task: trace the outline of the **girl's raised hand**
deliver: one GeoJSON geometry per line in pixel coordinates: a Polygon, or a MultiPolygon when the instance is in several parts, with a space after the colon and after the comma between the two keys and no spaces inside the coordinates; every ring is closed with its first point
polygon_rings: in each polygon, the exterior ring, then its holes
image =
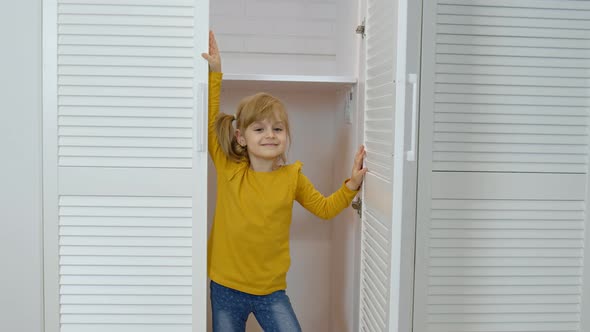
{"type": "Polygon", "coordinates": [[[352,190],[358,190],[368,169],[363,167],[363,161],[366,154],[365,148],[362,144],[356,153],[353,164],[352,173],[350,179],[346,184],[347,187],[352,190]]]}
{"type": "Polygon", "coordinates": [[[208,61],[209,65],[209,70],[212,72],[221,72],[221,60],[216,40],[213,32],[211,30],[209,33],[209,53],[203,53],[201,54],[204,59],[208,61]]]}

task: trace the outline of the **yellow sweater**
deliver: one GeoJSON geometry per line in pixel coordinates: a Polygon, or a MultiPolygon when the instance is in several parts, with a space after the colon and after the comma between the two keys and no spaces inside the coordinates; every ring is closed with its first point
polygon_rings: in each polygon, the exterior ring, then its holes
{"type": "Polygon", "coordinates": [[[214,123],[219,111],[219,102],[222,73],[209,73],[209,100],[208,149],[217,170],[217,202],[213,225],[208,245],[208,268],[209,276],[213,281],[230,288],[254,295],[266,295],[278,290],[286,290],[286,275],[290,266],[289,237],[293,203],[294,199],[308,210],[321,218],[329,219],[334,217],[350,204],[357,192],[349,190],[343,183],[340,189],[327,198],[317,191],[307,177],[301,173],[302,163],[298,161],[271,172],[258,172],[251,170],[246,162],[239,163],[229,160],[220,148],[214,127],[214,123]]]}

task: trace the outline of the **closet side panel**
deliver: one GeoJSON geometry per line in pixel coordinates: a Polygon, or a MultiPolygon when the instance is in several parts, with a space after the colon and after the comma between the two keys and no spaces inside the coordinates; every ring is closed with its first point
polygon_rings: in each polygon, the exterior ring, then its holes
{"type": "Polygon", "coordinates": [[[59,0],[44,2],[44,180],[45,294],[46,330],[50,332],[135,331],[157,331],[186,332],[205,328],[206,296],[206,197],[201,194],[206,186],[206,120],[207,64],[196,55],[208,49],[208,2],[188,0],[161,1],[59,0]]]}
{"type": "Polygon", "coordinates": [[[580,331],[587,217],[588,143],[590,94],[588,90],[588,36],[585,30],[590,25],[590,2],[524,1],[516,3],[500,1],[441,0],[425,1],[424,20],[420,168],[419,172],[414,330],[436,332],[465,331],[580,331]]]}

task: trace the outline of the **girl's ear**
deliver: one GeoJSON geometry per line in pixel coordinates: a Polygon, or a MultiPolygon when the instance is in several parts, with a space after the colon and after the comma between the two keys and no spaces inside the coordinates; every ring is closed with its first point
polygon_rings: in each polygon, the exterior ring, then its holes
{"type": "Polygon", "coordinates": [[[243,147],[247,144],[246,143],[245,139],[241,133],[242,132],[238,129],[236,129],[235,133],[236,139],[239,145],[243,147]]]}

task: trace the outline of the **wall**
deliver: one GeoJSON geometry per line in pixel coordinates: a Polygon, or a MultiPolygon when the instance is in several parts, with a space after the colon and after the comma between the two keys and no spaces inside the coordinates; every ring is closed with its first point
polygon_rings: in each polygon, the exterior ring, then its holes
{"type": "MultiPolygon", "coordinates": [[[[333,331],[351,332],[358,331],[358,307],[360,266],[361,222],[355,210],[349,208],[336,218],[332,224],[332,267],[331,276],[332,298],[331,327],[333,331]]],[[[333,175],[333,180],[338,181],[343,178],[350,177],[353,158],[358,147],[362,142],[362,113],[364,106],[364,65],[364,42],[359,35],[349,35],[339,44],[349,52],[341,52],[351,57],[353,65],[353,76],[358,77],[358,84],[353,90],[339,92],[344,95],[338,99],[336,122],[336,150],[340,152],[335,155],[335,163],[341,165],[333,175]],[[352,91],[352,100],[348,99],[350,116],[346,117],[344,113],[345,105],[348,96],[352,91]]],[[[358,1],[357,7],[350,5],[343,15],[348,22],[362,22],[365,14],[365,1],[358,1]]],[[[361,198],[361,192],[356,198],[361,198]]]]}
{"type": "Polygon", "coordinates": [[[0,250],[2,271],[0,278],[0,331],[21,332],[31,332],[42,331],[42,281],[41,158],[41,0],[23,0],[21,1],[3,1],[0,7],[0,40],[2,40],[0,90],[0,151],[2,151],[2,163],[0,163],[0,221],[2,229],[0,233],[0,250]]]}
{"type": "MultiPolygon", "coordinates": [[[[332,308],[331,313],[332,331],[345,331],[349,332],[356,331],[355,324],[357,317],[358,286],[360,242],[361,225],[360,220],[355,210],[348,208],[332,221],[331,254],[331,278],[332,308]]],[[[353,115],[350,122],[346,120],[344,114],[344,94],[337,107],[336,126],[336,144],[333,150],[338,151],[334,156],[337,167],[333,173],[333,182],[339,182],[350,177],[355,153],[362,137],[357,137],[357,126],[358,118],[353,105],[353,115]]],[[[351,104],[356,104],[354,99],[351,104]]],[[[356,90],[353,95],[357,94],[356,90]]]]}
{"type": "Polygon", "coordinates": [[[353,74],[353,57],[352,38],[357,23],[351,20],[351,12],[356,9],[353,5],[357,2],[353,0],[271,0],[217,0],[211,2],[211,27],[215,31],[224,59],[224,68],[227,73],[238,74],[326,75],[340,75],[345,76],[353,74]]]}

